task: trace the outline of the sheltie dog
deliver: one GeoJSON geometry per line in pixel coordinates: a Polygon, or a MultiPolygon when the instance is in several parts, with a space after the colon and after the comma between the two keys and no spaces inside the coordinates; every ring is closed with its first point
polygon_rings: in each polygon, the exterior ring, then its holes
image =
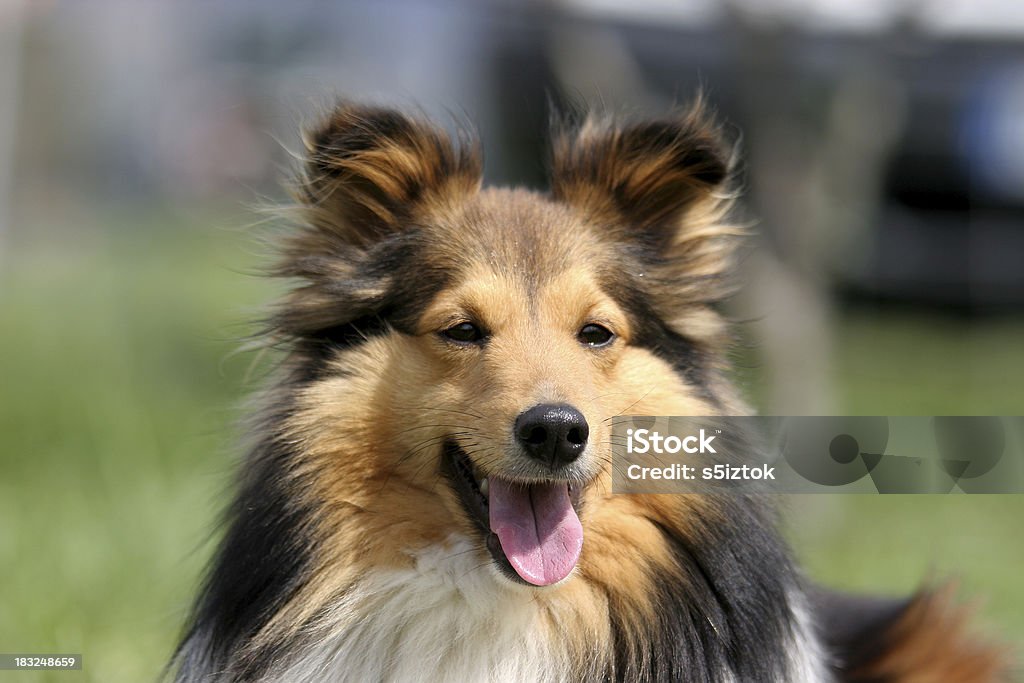
{"type": "Polygon", "coordinates": [[[738,495],[614,495],[611,490],[610,419],[622,415],[732,415],[749,411],[728,377],[729,328],[716,306],[728,292],[730,268],[740,231],[728,222],[732,150],[701,106],[664,120],[629,122],[593,117],[554,126],[548,193],[481,187],[482,161],[475,140],[398,111],[342,103],[307,133],[304,166],[293,188],[301,223],[284,242],[276,273],[297,284],[270,316],[269,337],[287,350],[278,375],[263,397],[226,531],[170,669],[178,681],[698,682],[993,681],[1004,675],[1000,652],[972,639],[943,592],[926,591],[904,600],[863,600],[814,588],[796,570],[767,501],[738,495]]]}

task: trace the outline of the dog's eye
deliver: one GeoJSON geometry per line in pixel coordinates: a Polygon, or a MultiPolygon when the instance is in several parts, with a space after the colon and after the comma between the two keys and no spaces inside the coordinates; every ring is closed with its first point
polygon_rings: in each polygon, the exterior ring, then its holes
{"type": "Polygon", "coordinates": [[[614,333],[600,325],[591,323],[582,327],[578,333],[577,338],[580,342],[589,346],[599,347],[609,344],[614,338],[614,333]]]}
{"type": "Polygon", "coordinates": [[[446,329],[441,332],[442,336],[449,340],[461,343],[476,343],[481,341],[485,338],[485,334],[479,326],[469,322],[463,322],[446,329]]]}

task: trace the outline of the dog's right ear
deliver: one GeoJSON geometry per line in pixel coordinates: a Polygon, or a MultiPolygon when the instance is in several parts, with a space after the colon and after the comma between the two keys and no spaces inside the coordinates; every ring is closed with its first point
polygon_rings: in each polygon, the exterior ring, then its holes
{"type": "Polygon", "coordinates": [[[296,186],[296,197],[305,210],[305,219],[310,228],[323,232],[333,241],[339,239],[351,246],[368,247],[402,229],[427,205],[449,203],[478,190],[482,179],[481,158],[476,144],[465,134],[455,141],[441,128],[391,109],[341,103],[318,125],[305,132],[306,164],[296,186]]]}
{"type": "Polygon", "coordinates": [[[736,249],[745,230],[730,221],[730,210],[734,194],[729,188],[734,156],[733,149],[699,99],[691,108],[659,120],[621,121],[609,117],[589,116],[580,123],[559,124],[554,131],[551,160],[551,190],[553,198],[577,209],[594,225],[599,234],[624,247],[625,253],[644,262],[638,271],[648,273],[642,285],[657,293],[662,312],[679,311],[682,304],[717,302],[733,291],[732,275],[736,249]]]}
{"type": "Polygon", "coordinates": [[[675,243],[708,233],[708,216],[717,217],[728,203],[723,191],[731,173],[732,152],[700,100],[688,110],[667,119],[621,123],[611,118],[590,116],[577,125],[558,122],[553,137],[551,160],[551,183],[553,197],[583,210],[592,220],[604,225],[615,238],[625,242],[643,242],[663,254],[675,243]]]}

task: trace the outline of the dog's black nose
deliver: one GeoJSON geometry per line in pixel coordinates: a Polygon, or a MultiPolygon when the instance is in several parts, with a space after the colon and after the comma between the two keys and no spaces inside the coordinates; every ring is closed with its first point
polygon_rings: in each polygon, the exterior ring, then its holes
{"type": "Polygon", "coordinates": [[[529,409],[520,414],[515,423],[515,432],[517,439],[524,450],[529,456],[544,463],[554,469],[572,462],[583,453],[589,434],[589,427],[583,415],[571,406],[563,404],[540,404],[529,409]]]}

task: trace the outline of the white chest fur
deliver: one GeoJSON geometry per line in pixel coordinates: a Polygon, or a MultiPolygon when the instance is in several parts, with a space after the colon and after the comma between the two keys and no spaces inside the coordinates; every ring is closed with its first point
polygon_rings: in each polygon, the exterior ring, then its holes
{"type": "Polygon", "coordinates": [[[283,669],[271,674],[266,681],[357,683],[380,681],[408,682],[463,681],[469,683],[495,681],[536,681],[540,683],[569,680],[569,663],[563,639],[552,636],[541,607],[527,589],[517,587],[498,575],[490,562],[484,563],[468,540],[456,537],[445,546],[432,547],[416,555],[414,569],[381,571],[363,578],[336,609],[326,638],[283,669]]]}
{"type": "MultiPolygon", "coordinates": [[[[459,537],[416,554],[412,569],[381,571],[365,576],[331,612],[319,643],[264,678],[262,683],[432,683],[450,681],[477,683],[520,681],[559,683],[580,677],[568,648],[567,635],[553,628],[533,590],[508,582],[489,561],[483,562],[470,541],[459,537]]],[[[791,596],[794,608],[793,637],[786,646],[790,671],[786,680],[803,683],[829,682],[824,656],[801,596],[791,596]]],[[[583,663],[602,668],[596,651],[583,663]]],[[[723,671],[723,682],[734,678],[723,671]]]]}

